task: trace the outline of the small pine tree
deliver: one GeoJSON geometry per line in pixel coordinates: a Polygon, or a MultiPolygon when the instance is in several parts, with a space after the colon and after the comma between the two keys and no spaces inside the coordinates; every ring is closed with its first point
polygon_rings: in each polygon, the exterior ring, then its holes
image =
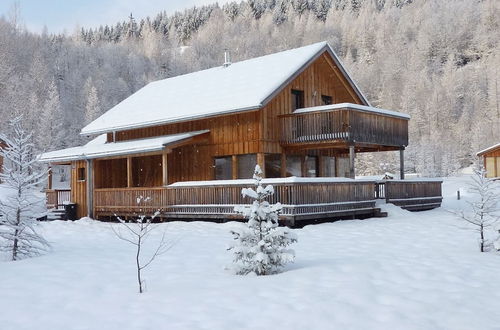
{"type": "Polygon", "coordinates": [[[254,172],[255,189],[249,188],[242,189],[242,196],[254,199],[252,205],[235,207],[236,212],[245,216],[248,220],[246,226],[231,231],[235,240],[233,245],[229,249],[233,251],[235,269],[237,274],[245,275],[250,273],[254,273],[258,275],[266,275],[276,273],[289,262],[293,262],[295,255],[294,251],[287,247],[293,243],[297,242],[297,237],[288,227],[278,227],[278,218],[282,208],[280,203],[272,205],[265,199],[274,194],[273,186],[269,185],[265,187],[262,184],[262,173],[261,168],[257,165],[254,172]]]}
{"type": "Polygon", "coordinates": [[[468,213],[462,212],[461,215],[462,219],[475,226],[475,230],[479,233],[480,237],[479,241],[480,251],[482,252],[486,252],[491,242],[486,237],[486,231],[498,221],[499,217],[494,214],[497,210],[497,204],[499,197],[496,191],[496,182],[493,180],[486,177],[486,170],[482,165],[478,165],[474,170],[473,183],[471,184],[470,191],[477,195],[477,199],[469,203],[472,210],[468,213]]]}
{"type": "Polygon", "coordinates": [[[0,135],[0,139],[6,143],[7,147],[0,150],[0,157],[4,158],[3,170],[0,174],[0,181],[13,192],[7,196],[6,200],[0,202],[0,251],[10,253],[12,261],[39,255],[50,247],[49,243],[35,230],[36,222],[36,214],[34,210],[38,205],[43,205],[43,199],[38,198],[35,194],[36,187],[43,183],[46,178],[46,172],[36,169],[36,160],[32,153],[33,147],[31,134],[26,134],[22,127],[22,117],[17,117],[9,123],[13,131],[12,137],[0,135]]]}

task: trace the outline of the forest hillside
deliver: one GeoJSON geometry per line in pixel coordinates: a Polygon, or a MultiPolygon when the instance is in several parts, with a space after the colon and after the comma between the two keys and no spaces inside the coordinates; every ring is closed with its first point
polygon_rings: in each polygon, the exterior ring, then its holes
{"type": "MultiPolygon", "coordinates": [[[[329,42],[373,105],[410,114],[410,145],[406,153],[406,169],[430,176],[447,176],[469,165],[475,152],[484,147],[500,142],[500,32],[500,3],[494,0],[249,0],[219,5],[196,7],[172,14],[162,12],[153,17],[131,17],[96,28],[77,28],[70,34],[31,33],[22,24],[22,13],[0,18],[0,130],[4,130],[8,118],[23,113],[27,125],[35,132],[36,143],[39,150],[50,150],[78,144],[85,140],[77,134],[83,126],[149,82],[223,64],[224,49],[230,50],[233,62],[325,40],[329,42]]],[[[371,174],[397,166],[397,155],[364,154],[357,165],[360,173],[371,174]]]]}

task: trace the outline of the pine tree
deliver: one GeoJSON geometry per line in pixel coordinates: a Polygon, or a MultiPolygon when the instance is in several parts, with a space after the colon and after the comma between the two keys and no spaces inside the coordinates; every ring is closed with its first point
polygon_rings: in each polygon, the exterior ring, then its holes
{"type": "Polygon", "coordinates": [[[91,76],[86,81],[84,88],[87,100],[85,108],[85,123],[87,124],[91,122],[97,118],[101,114],[101,110],[97,90],[93,84],[91,76]]]}
{"type": "Polygon", "coordinates": [[[269,185],[265,187],[262,184],[262,171],[257,164],[254,173],[255,189],[249,188],[242,189],[242,195],[254,199],[252,206],[245,206],[235,207],[235,211],[243,215],[249,219],[246,226],[233,230],[232,232],[235,242],[230,248],[234,254],[234,265],[237,274],[245,275],[250,273],[254,273],[258,275],[266,275],[275,273],[288,263],[293,261],[295,257],[294,251],[287,247],[293,243],[297,242],[297,236],[288,228],[278,226],[278,218],[282,208],[280,203],[272,205],[265,199],[274,194],[273,186],[269,185]]]}
{"type": "Polygon", "coordinates": [[[36,160],[33,154],[33,145],[31,141],[31,134],[27,134],[22,128],[22,117],[17,117],[9,123],[13,132],[11,136],[0,135],[0,139],[6,142],[7,146],[5,149],[0,149],[0,157],[4,158],[3,172],[0,172],[0,181],[13,192],[4,201],[0,201],[0,251],[9,253],[12,261],[38,255],[48,250],[49,244],[36,230],[36,209],[44,204],[43,198],[39,198],[35,193],[36,188],[46,180],[46,172],[36,168],[36,160]]]}

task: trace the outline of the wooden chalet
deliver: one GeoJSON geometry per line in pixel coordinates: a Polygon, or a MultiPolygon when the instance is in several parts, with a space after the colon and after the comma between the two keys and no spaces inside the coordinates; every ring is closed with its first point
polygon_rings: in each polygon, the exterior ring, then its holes
{"type": "MultiPolygon", "coordinates": [[[[2,171],[3,167],[3,158],[0,154],[0,172],[2,171]]],[[[6,146],[5,142],[0,139],[0,149],[5,148],[6,146]]],[[[1,179],[0,182],[1,183],[2,183],[1,179]]]]}
{"type": "Polygon", "coordinates": [[[500,178],[500,143],[499,143],[481,151],[477,153],[477,157],[478,156],[483,158],[484,166],[486,170],[486,176],[489,178],[500,178]]]}
{"type": "MultiPolygon", "coordinates": [[[[274,198],[284,204],[283,218],[292,222],[303,219],[377,214],[375,198],[383,198],[411,209],[437,208],[441,202],[441,183],[436,181],[417,181],[397,180],[385,182],[355,180],[355,154],[362,152],[399,151],[401,164],[400,177],[404,179],[404,151],[408,143],[408,115],[372,107],[345,69],[330,46],[325,41],[316,44],[222,66],[150,83],[82,129],[81,135],[97,137],[84,146],[45,153],[40,158],[43,162],[71,165],[71,189],[68,198],[78,205],[78,216],[89,216],[99,219],[116,215],[128,216],[140,211],[160,210],[163,218],[235,218],[234,205],[249,203],[240,195],[241,187],[249,185],[255,163],[260,165],[268,182],[274,184],[276,191],[274,198]],[[137,196],[151,197],[148,202],[137,205],[137,196]]],[[[61,203],[62,191],[47,190],[48,200],[51,207],[61,203]]]]}

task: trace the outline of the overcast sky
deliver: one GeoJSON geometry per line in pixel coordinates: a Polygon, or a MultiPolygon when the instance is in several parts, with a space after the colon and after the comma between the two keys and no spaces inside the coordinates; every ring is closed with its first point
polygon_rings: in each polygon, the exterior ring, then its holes
{"type": "MultiPolygon", "coordinates": [[[[164,10],[170,13],[197,5],[201,5],[215,2],[217,0],[18,0],[22,22],[30,31],[40,32],[45,25],[50,32],[73,32],[76,26],[94,27],[103,24],[113,24],[119,21],[126,20],[131,13],[138,19],[148,16],[152,16],[160,11],[164,10]]],[[[0,0],[0,16],[8,17],[15,0],[0,0]]],[[[219,4],[227,2],[229,0],[218,0],[219,4]]]]}

